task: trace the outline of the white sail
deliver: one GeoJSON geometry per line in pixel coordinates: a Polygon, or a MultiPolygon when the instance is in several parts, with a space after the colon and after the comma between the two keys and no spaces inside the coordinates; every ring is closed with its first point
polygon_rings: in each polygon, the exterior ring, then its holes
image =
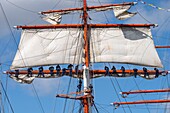
{"type": "Polygon", "coordinates": [[[62,12],[57,12],[45,14],[41,14],[43,15],[42,19],[52,24],[60,24],[62,19],[62,15],[67,14],[74,12],[77,12],[75,11],[66,11],[62,12]]]}
{"type": "Polygon", "coordinates": [[[54,14],[44,14],[45,17],[41,18],[44,20],[52,24],[60,24],[62,17],[61,15],[57,13],[52,13],[54,14]]]}
{"type": "Polygon", "coordinates": [[[155,48],[154,45],[149,27],[124,27],[118,28],[120,27],[117,27],[113,28],[95,28],[91,29],[91,62],[111,62],[124,63],[142,65],[147,66],[162,67],[162,65],[155,48]]]}
{"type": "Polygon", "coordinates": [[[10,79],[11,78],[17,82],[22,83],[24,83],[31,84],[35,78],[36,77],[29,77],[26,75],[18,75],[18,77],[17,77],[14,75],[10,75],[10,79]]]}
{"type": "Polygon", "coordinates": [[[102,8],[97,8],[94,10],[99,11],[113,10],[114,14],[117,19],[122,20],[132,17],[138,13],[132,13],[127,11],[132,7],[130,6],[132,6],[136,4],[136,3],[130,5],[129,3],[128,5],[126,4],[118,6],[110,6],[102,8]]]}
{"type": "MultiPolygon", "coordinates": [[[[117,6],[106,6],[108,5],[101,7],[96,8],[90,7],[89,6],[88,11],[102,11],[113,10],[113,12],[116,18],[120,20],[126,19],[132,17],[138,13],[133,13],[127,11],[132,7],[132,6],[136,4],[136,2],[132,3],[134,4],[121,4],[117,6]]],[[[80,9],[76,9],[78,10],[64,10],[56,12],[55,11],[53,12],[45,13],[41,13],[44,17],[42,19],[52,24],[59,24],[61,21],[62,15],[73,13],[78,13],[76,12],[82,13],[82,10],[80,9]]]]}
{"type": "Polygon", "coordinates": [[[127,11],[131,8],[132,5],[123,5],[121,6],[117,6],[113,7],[113,11],[116,18],[120,20],[126,19],[131,17],[137,14],[138,13],[132,13],[127,11]]]}
{"type": "Polygon", "coordinates": [[[116,19],[122,20],[132,17],[138,13],[132,13],[127,11],[115,17],[118,18],[116,19]]]}
{"type": "MultiPolygon", "coordinates": [[[[82,64],[84,55],[83,57],[84,46],[82,30],[79,28],[59,28],[59,29],[25,30],[23,30],[20,43],[19,48],[12,64],[11,68],[18,68],[38,66],[48,65],[55,64],[82,64]]],[[[162,67],[162,65],[154,46],[154,45],[149,27],[114,27],[110,28],[92,28],[89,30],[90,46],[90,62],[111,62],[124,63],[142,65],[147,66],[162,67]]]]}
{"type": "Polygon", "coordinates": [[[69,63],[73,64],[73,63],[77,64],[81,63],[82,53],[83,48],[82,39],[82,33],[80,29],[74,28],[62,28],[60,29],[42,29],[23,30],[22,35],[20,41],[19,47],[13,62],[11,68],[19,68],[37,66],[47,65],[54,64],[66,64],[64,63],[71,64],[69,63]]]}

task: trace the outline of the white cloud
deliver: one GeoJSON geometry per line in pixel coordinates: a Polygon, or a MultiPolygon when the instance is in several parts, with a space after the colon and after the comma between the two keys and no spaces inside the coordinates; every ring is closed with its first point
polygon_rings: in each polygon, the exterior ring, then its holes
{"type": "MultiPolygon", "coordinates": [[[[35,79],[32,84],[22,84],[16,83],[19,84],[23,91],[24,92],[28,93],[26,94],[32,96],[36,96],[35,92],[39,95],[37,96],[45,97],[43,96],[53,95],[55,98],[55,95],[58,89],[59,84],[60,85],[62,86],[63,83],[62,80],[60,82],[60,78],[56,78],[58,79],[35,79]]],[[[59,91],[61,90],[60,88],[59,91]]]]}
{"type": "MultiPolygon", "coordinates": [[[[38,94],[42,95],[41,96],[45,95],[43,96],[48,95],[52,93],[54,94],[56,92],[60,82],[60,79],[35,79],[35,81],[33,83],[38,94]]],[[[62,84],[61,82],[60,86],[62,84]]]]}

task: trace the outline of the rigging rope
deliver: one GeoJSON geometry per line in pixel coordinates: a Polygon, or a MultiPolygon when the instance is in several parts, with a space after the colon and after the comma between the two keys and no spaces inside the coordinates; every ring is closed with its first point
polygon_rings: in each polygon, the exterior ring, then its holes
{"type": "MultiPolygon", "coordinates": [[[[57,97],[55,100],[53,112],[51,113],[55,113],[57,102],[57,97]]],[[[59,78],[59,82],[57,90],[57,94],[59,91],[61,80],[61,78],[59,78]]]]}
{"type": "Polygon", "coordinates": [[[56,8],[62,0],[59,0],[59,1],[57,0],[55,5],[52,7],[52,9],[56,8]],[[58,2],[57,1],[58,1],[58,2]]]}
{"type": "MultiPolygon", "coordinates": [[[[3,98],[2,98],[2,90],[1,90],[2,88],[0,88],[0,103],[1,103],[1,106],[0,105],[1,109],[0,109],[0,113],[2,112],[2,113],[4,113],[5,110],[4,111],[5,103],[6,103],[6,98],[8,98],[5,96],[4,101],[3,101],[3,98]],[[4,102],[4,103],[3,103],[4,102]]],[[[7,94],[7,82],[8,82],[8,76],[6,76],[6,86],[5,86],[5,90],[7,94]]],[[[3,71],[2,71],[2,65],[0,64],[0,73],[2,73],[0,75],[3,74],[3,71]]],[[[0,76],[0,81],[2,82],[2,76],[0,76]]]]}
{"type": "Polygon", "coordinates": [[[7,2],[14,6],[18,8],[32,13],[36,13],[37,15],[37,12],[27,9],[15,4],[12,2],[8,0],[6,0],[7,2]]]}
{"type": "Polygon", "coordinates": [[[45,113],[45,112],[42,105],[39,97],[37,92],[33,83],[32,82],[32,86],[35,94],[37,98],[40,105],[40,107],[43,113],[45,113]]]}
{"type": "Polygon", "coordinates": [[[12,36],[16,45],[19,52],[20,52],[21,58],[25,66],[25,63],[23,59],[22,55],[18,47],[18,45],[13,32],[10,26],[10,24],[8,20],[4,10],[1,3],[0,2],[0,6],[4,15],[9,28],[12,36]]]}
{"type": "Polygon", "coordinates": [[[99,113],[99,112],[95,104],[94,103],[94,107],[97,113],[99,113]]]}
{"type": "MultiPolygon", "coordinates": [[[[104,109],[102,110],[108,113],[111,113],[99,104],[95,104],[97,105],[102,109],[104,109]]],[[[103,112],[102,111],[102,113],[103,113],[103,112]]]]}
{"type": "Polygon", "coordinates": [[[14,113],[14,110],[10,101],[7,94],[5,89],[1,81],[0,82],[1,82],[1,86],[4,92],[6,98],[10,106],[12,113],[14,113]]]}
{"type": "Polygon", "coordinates": [[[153,23],[147,19],[141,14],[137,8],[137,6],[135,6],[135,8],[137,12],[137,14],[139,14],[146,22],[151,23],[153,23]]]}
{"type": "MultiPolygon", "coordinates": [[[[6,76],[6,79],[5,90],[7,94],[8,82],[8,76],[6,76]]],[[[2,111],[3,109],[3,113],[4,113],[4,106],[6,102],[7,98],[5,95],[3,108],[2,111]]],[[[3,74],[2,68],[2,64],[0,67],[1,67],[1,74],[3,74]]],[[[2,99],[1,100],[2,102],[2,99]]]]}
{"type": "MultiPolygon", "coordinates": [[[[66,94],[69,94],[70,86],[71,86],[72,77],[69,78],[69,85],[68,85],[67,93],[66,94]]],[[[67,98],[65,99],[65,102],[64,102],[63,113],[65,113],[66,110],[67,98]]],[[[71,21],[73,21],[73,17],[74,15],[73,14],[71,21]]],[[[68,43],[69,40],[69,37],[68,36],[67,43],[68,43]]],[[[73,102],[73,105],[75,105],[75,102],[73,102]]],[[[66,44],[66,49],[68,44],[66,44]]],[[[76,49],[75,53],[77,52],[77,49],[76,49]]],[[[73,63],[75,62],[75,57],[73,63]]],[[[77,45],[78,45],[78,42],[77,42],[77,45]]],[[[70,50],[72,49],[72,46],[70,50]]],[[[66,54],[66,51],[65,51],[65,54],[66,54]]],[[[80,36],[80,33],[79,33],[80,36]]],[[[74,106],[73,107],[74,108],[74,106]]],[[[75,5],[75,4],[74,4],[75,5]]],[[[76,56],[75,56],[76,57],[76,56]]],[[[72,68],[72,67],[71,67],[72,68]]],[[[74,101],[75,101],[75,100],[74,101]]],[[[72,110],[71,110],[72,111],[72,110]]]]}
{"type": "MultiPolygon", "coordinates": [[[[116,88],[110,76],[109,78],[113,87],[115,91],[115,93],[116,91],[117,92],[116,88]]],[[[118,94],[116,93],[116,96],[117,96],[120,102],[121,102],[121,100],[118,94]]],[[[122,106],[124,113],[126,113],[125,108],[124,110],[124,106],[122,106]]]]}
{"type": "MultiPolygon", "coordinates": [[[[170,16],[168,16],[165,20],[164,22],[159,25],[159,29],[156,31],[154,35],[158,36],[157,35],[162,28],[164,28],[164,24],[165,25],[169,27],[167,22],[169,22],[170,16]]],[[[162,37],[161,36],[161,38],[162,38],[162,37]]],[[[168,38],[169,40],[169,37],[168,38]]],[[[159,38],[157,38],[157,39],[158,39],[159,38]]],[[[158,41],[157,40],[157,42],[158,42],[158,41]]]]}
{"type": "MultiPolygon", "coordinates": [[[[114,78],[117,83],[118,86],[120,91],[122,92],[121,88],[118,82],[116,77],[114,78]]],[[[111,78],[112,77],[109,77],[113,86],[114,86],[115,91],[117,92],[116,89],[116,87],[115,87],[113,82],[111,78]]],[[[129,105],[128,104],[129,111],[132,113],[132,111],[129,105]]],[[[118,98],[119,98],[120,103],[121,101],[118,94],[116,93],[118,98]]],[[[124,106],[122,106],[124,111],[125,111],[124,106]]],[[[126,102],[128,101],[124,98],[126,102]]],[[[111,68],[111,65],[108,66],[111,68]]]]}
{"type": "MultiPolygon", "coordinates": [[[[107,17],[105,12],[103,12],[104,15],[108,23],[110,23],[108,18],[107,17]]],[[[103,4],[99,1],[101,0],[98,0],[99,4],[101,5],[103,4]]]]}
{"type": "MultiPolygon", "coordinates": [[[[76,100],[73,100],[73,104],[71,112],[72,110],[72,113],[73,113],[75,105],[76,100]]],[[[82,40],[79,38],[81,34],[82,33],[79,33],[79,36],[78,35],[77,40],[82,40]]],[[[78,49],[78,47],[75,52],[75,55],[77,53],[78,49]]],[[[77,48],[79,43],[78,42],[80,41],[77,41],[77,46],[76,46],[77,48]]],[[[73,62],[74,63],[76,59],[76,55],[73,62]]],[[[80,60],[81,60],[81,58],[77,58],[80,60]]],[[[76,93],[75,98],[77,95],[76,93]]],[[[81,14],[80,13],[80,15],[81,15],[81,14]]],[[[80,30],[81,30],[81,29],[80,28],[80,30]]],[[[77,68],[78,68],[78,67],[77,66],[77,68]]],[[[81,104],[81,103],[80,102],[80,104],[81,104]]],[[[81,108],[81,105],[80,106],[81,108]]]]}
{"type": "MultiPolygon", "coordinates": [[[[170,104],[166,103],[165,108],[167,109],[164,109],[164,113],[166,113],[166,110],[168,112],[167,108],[168,110],[168,105],[170,104]]],[[[166,77],[167,79],[166,78],[167,82],[168,88],[170,88],[170,85],[168,80],[168,76],[166,77]]],[[[168,100],[170,96],[170,92],[168,92],[166,99],[167,100],[168,100]]]]}
{"type": "MultiPolygon", "coordinates": [[[[10,43],[11,39],[10,37],[8,41],[7,40],[7,45],[6,43],[2,51],[1,56],[3,56],[6,50],[10,43]]],[[[1,58],[0,60],[1,62],[1,58]]]]}
{"type": "MultiPolygon", "coordinates": [[[[118,82],[117,78],[115,78],[115,80],[117,83],[120,91],[122,92],[122,90],[118,82]]],[[[128,104],[129,111],[132,113],[132,111],[129,105],[128,104]]],[[[125,102],[127,102],[126,98],[124,98],[125,100],[125,102]]]]}
{"type": "MultiPolygon", "coordinates": [[[[65,94],[69,94],[70,84],[71,86],[72,77],[69,78],[69,83],[67,93],[65,94]]],[[[64,103],[63,112],[61,113],[65,113],[67,101],[67,98],[66,98],[64,103]]]]}
{"type": "MultiPolygon", "coordinates": [[[[140,89],[135,79],[133,78],[136,85],[138,89],[139,91],[140,89]]],[[[145,105],[149,113],[151,113],[146,103],[145,105]]],[[[142,94],[140,94],[142,98],[142,100],[145,100],[142,94]]]]}

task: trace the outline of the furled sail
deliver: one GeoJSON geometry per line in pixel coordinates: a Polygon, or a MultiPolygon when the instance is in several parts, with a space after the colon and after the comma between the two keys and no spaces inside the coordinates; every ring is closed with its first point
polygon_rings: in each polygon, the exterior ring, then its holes
{"type": "Polygon", "coordinates": [[[106,7],[102,8],[104,7],[100,8],[97,8],[94,10],[99,11],[113,10],[114,14],[117,19],[122,20],[132,17],[138,13],[136,13],[128,12],[128,11],[131,7],[132,6],[136,4],[136,3],[132,4],[124,4],[116,6],[110,6],[106,7]]]}
{"type": "Polygon", "coordinates": [[[55,64],[73,64],[73,63],[77,64],[81,63],[83,43],[82,32],[80,29],[74,28],[63,28],[59,29],[35,29],[23,30],[22,35],[20,41],[19,47],[13,62],[11,68],[18,68],[29,67],[46,65],[55,64]]]}
{"type": "Polygon", "coordinates": [[[41,14],[43,15],[42,19],[52,24],[60,24],[61,23],[62,15],[71,13],[72,12],[74,11],[65,11],[63,12],[57,12],[45,14],[41,14]]]}
{"type": "MultiPolygon", "coordinates": [[[[111,4],[100,6],[91,6],[87,7],[88,11],[102,11],[113,10],[113,12],[116,18],[120,20],[126,19],[132,17],[138,13],[133,13],[128,11],[132,6],[136,4],[136,2],[131,2],[133,3],[121,4],[111,4]]],[[[51,10],[43,12],[40,13],[44,16],[43,19],[44,20],[52,24],[59,24],[61,21],[62,15],[67,14],[79,12],[82,13],[82,9],[84,8],[70,8],[72,9],[58,10],[51,10]]]]}
{"type": "Polygon", "coordinates": [[[123,5],[121,6],[115,6],[113,7],[113,11],[114,13],[116,18],[120,20],[126,19],[132,17],[138,13],[132,13],[127,11],[131,8],[132,5],[123,5]]]}
{"type": "Polygon", "coordinates": [[[127,63],[141,65],[158,67],[162,67],[162,65],[155,48],[154,45],[149,27],[115,27],[113,28],[95,28],[91,29],[91,62],[108,62],[127,63]]]}
{"type": "Polygon", "coordinates": [[[57,13],[52,13],[54,14],[44,14],[44,17],[42,19],[52,24],[60,24],[62,17],[61,15],[57,13]]]}
{"type": "Polygon", "coordinates": [[[18,75],[18,77],[17,77],[14,75],[10,75],[10,79],[11,78],[17,82],[22,83],[24,83],[31,84],[35,78],[36,77],[29,77],[26,75],[18,75]]]}
{"type": "MultiPolygon", "coordinates": [[[[13,62],[11,68],[15,69],[16,68],[30,67],[47,65],[58,64],[83,64],[83,54],[84,48],[83,33],[81,28],[58,28],[56,29],[27,29],[23,30],[18,50],[13,62]]],[[[154,46],[154,45],[149,27],[121,27],[99,28],[93,28],[93,27],[89,29],[90,47],[90,62],[111,62],[124,63],[141,65],[145,66],[162,67],[162,65],[154,46]]]]}

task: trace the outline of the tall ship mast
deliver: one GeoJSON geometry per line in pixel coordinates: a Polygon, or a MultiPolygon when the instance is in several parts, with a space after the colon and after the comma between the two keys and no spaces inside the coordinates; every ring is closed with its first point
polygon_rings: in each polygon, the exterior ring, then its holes
{"type": "MultiPolygon", "coordinates": [[[[39,25],[23,25],[15,26],[15,28],[22,31],[20,40],[17,51],[9,70],[5,71],[4,73],[17,82],[27,84],[33,84],[34,79],[51,79],[64,77],[66,76],[72,78],[77,79],[78,83],[77,82],[76,92],[67,92],[67,94],[59,93],[56,94],[56,98],[78,101],[81,108],[77,111],[80,113],[88,113],[99,112],[95,103],[95,94],[94,85],[92,80],[103,77],[127,78],[128,77],[139,78],[149,80],[158,78],[168,76],[169,71],[163,68],[163,66],[156,49],[165,49],[170,48],[170,45],[155,45],[152,37],[151,28],[156,28],[158,24],[114,24],[108,23],[102,24],[94,23],[90,23],[91,17],[89,12],[97,12],[112,11],[117,19],[121,21],[129,18],[133,18],[137,13],[130,12],[131,7],[135,6],[138,2],[126,2],[114,4],[107,4],[90,6],[86,0],[82,0],[82,7],[68,8],[67,9],[43,11],[39,13],[42,19],[50,23],[51,24],[39,25]],[[62,16],[80,12],[81,24],[62,24],[62,16]],[[135,66],[131,69],[124,66],[126,64],[135,66]],[[99,68],[92,68],[97,64],[99,68]],[[107,63],[110,65],[101,66],[107,63]],[[121,67],[117,65],[122,65],[121,67]]],[[[170,99],[164,100],[153,100],[149,100],[128,102],[117,102],[110,101],[111,105],[116,109],[126,104],[138,104],[161,103],[169,103],[170,99]]],[[[170,89],[156,89],[154,90],[144,90],[121,92],[123,99],[126,95],[144,93],[170,92],[170,89]]],[[[63,113],[67,112],[64,107],[63,113]]],[[[111,84],[114,86],[115,82],[111,84]]]]}

